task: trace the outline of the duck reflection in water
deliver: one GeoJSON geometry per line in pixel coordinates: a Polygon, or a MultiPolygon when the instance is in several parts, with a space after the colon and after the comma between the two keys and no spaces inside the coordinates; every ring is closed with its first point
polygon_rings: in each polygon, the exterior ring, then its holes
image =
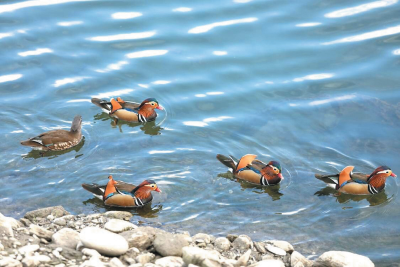
{"type": "Polygon", "coordinates": [[[227,173],[222,173],[218,174],[218,177],[222,177],[230,180],[238,182],[243,190],[250,190],[254,193],[259,194],[267,194],[271,197],[273,201],[279,200],[283,194],[284,193],[279,192],[280,188],[280,185],[268,186],[269,187],[254,184],[235,178],[231,172],[225,172],[227,173]]]}
{"type": "Polygon", "coordinates": [[[337,198],[337,202],[342,203],[347,203],[351,201],[359,202],[364,200],[368,201],[370,206],[376,206],[387,202],[389,198],[385,191],[384,190],[379,193],[380,194],[370,195],[358,195],[344,194],[339,192],[333,188],[329,186],[317,191],[314,195],[321,196],[329,196],[331,195],[337,198]]]}
{"type": "MultiPolygon", "coordinates": [[[[79,152],[80,150],[84,145],[85,141],[85,137],[83,135],[81,142],[77,145],[71,148],[65,150],[59,151],[48,151],[32,150],[27,154],[22,155],[22,158],[27,159],[31,158],[36,159],[44,157],[51,159],[55,158],[61,155],[68,153],[72,151],[79,152]]],[[[77,158],[83,155],[84,154],[77,154],[76,153],[75,158],[77,158]]]]}
{"type": "Polygon", "coordinates": [[[133,215],[137,215],[142,217],[145,218],[154,218],[158,217],[158,213],[162,210],[163,206],[161,203],[152,205],[153,204],[149,203],[140,208],[130,208],[132,209],[113,207],[108,207],[103,204],[103,201],[95,197],[92,198],[81,202],[85,205],[90,205],[94,206],[93,210],[96,212],[115,211],[113,210],[122,211],[127,211],[133,214],[133,215]]]}
{"type": "MultiPolygon", "coordinates": [[[[159,126],[157,126],[155,121],[148,122],[144,123],[137,123],[131,122],[119,121],[116,125],[113,120],[110,124],[113,128],[118,128],[121,133],[123,133],[123,131],[122,127],[125,125],[132,128],[139,127],[140,125],[140,130],[142,130],[145,134],[152,135],[159,135],[161,134],[161,130],[163,130],[164,129],[159,126]]],[[[104,113],[99,113],[94,116],[94,120],[99,120],[103,121],[110,120],[110,118],[108,114],[104,113]]]]}

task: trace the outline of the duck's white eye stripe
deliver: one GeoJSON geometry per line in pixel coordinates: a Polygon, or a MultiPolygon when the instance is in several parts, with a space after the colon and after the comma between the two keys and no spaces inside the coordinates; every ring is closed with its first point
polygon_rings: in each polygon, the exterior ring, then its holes
{"type": "Polygon", "coordinates": [[[390,173],[388,172],[390,171],[387,170],[383,171],[377,172],[377,174],[381,174],[390,173]]]}

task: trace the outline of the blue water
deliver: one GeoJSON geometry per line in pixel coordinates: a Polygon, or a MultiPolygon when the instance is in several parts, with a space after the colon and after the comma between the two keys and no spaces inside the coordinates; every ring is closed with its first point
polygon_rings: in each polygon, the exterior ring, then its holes
{"type": "Polygon", "coordinates": [[[2,104],[0,200],[2,214],[20,217],[27,211],[46,206],[61,205],[75,214],[107,211],[102,204],[81,188],[81,183],[105,183],[110,173],[114,178],[137,184],[148,177],[155,180],[164,193],[156,195],[151,207],[136,211],[133,220],[175,229],[224,235],[228,233],[244,233],[256,240],[283,239],[293,243],[296,250],[312,258],[327,250],[345,250],[368,256],[380,267],[400,260],[400,213],[397,180],[390,178],[384,192],[374,196],[337,196],[320,181],[313,174],[335,172],[347,165],[356,165],[355,171],[370,173],[378,165],[387,165],[400,174],[400,103],[399,76],[400,54],[400,5],[397,0],[365,1],[261,1],[256,0],[192,1],[98,1],[36,0],[32,1],[1,1],[0,6],[0,93],[2,104]],[[217,153],[239,156],[254,152],[262,161],[277,160],[281,162],[285,179],[279,187],[265,189],[235,181],[215,157],[217,153]],[[113,126],[110,118],[90,102],[90,97],[119,97],[137,102],[154,96],[167,110],[160,113],[156,122],[143,125],[123,123],[113,126]],[[20,141],[52,129],[68,129],[75,114],[82,114],[84,142],[72,150],[42,155],[20,145],[20,141]]]}

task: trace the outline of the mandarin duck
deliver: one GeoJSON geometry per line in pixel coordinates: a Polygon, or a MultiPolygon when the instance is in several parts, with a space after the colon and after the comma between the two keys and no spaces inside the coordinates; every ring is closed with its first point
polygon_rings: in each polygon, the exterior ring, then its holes
{"type": "Polygon", "coordinates": [[[164,110],[164,109],[158,102],[155,98],[150,98],[146,99],[140,104],[125,101],[118,97],[116,101],[113,97],[110,101],[103,100],[96,98],[92,98],[91,101],[94,104],[100,107],[113,118],[115,123],[117,123],[119,119],[129,122],[139,122],[141,123],[155,120],[157,116],[155,109],[164,110]]]}
{"type": "Polygon", "coordinates": [[[77,145],[81,142],[82,138],[81,128],[82,122],[82,118],[80,115],[76,115],[72,123],[70,131],[61,129],[49,131],[41,134],[35,137],[29,139],[25,141],[21,141],[21,145],[29,146],[36,150],[49,151],[58,151],[68,149],[73,147],[77,145]]]}
{"type": "Polygon", "coordinates": [[[276,161],[271,161],[267,164],[254,158],[258,157],[256,155],[248,154],[242,157],[239,161],[232,156],[227,157],[218,153],[217,159],[226,166],[232,169],[233,174],[237,178],[248,182],[265,186],[272,185],[276,185],[280,183],[284,178],[282,175],[282,170],[280,164],[276,161]]]}
{"type": "Polygon", "coordinates": [[[97,198],[101,199],[106,206],[118,207],[131,208],[137,207],[141,207],[152,201],[153,197],[151,193],[152,191],[161,192],[161,191],[153,180],[146,180],[137,186],[121,181],[115,181],[110,174],[108,183],[106,185],[90,184],[82,184],[82,187],[93,194],[97,198]]]}
{"type": "Polygon", "coordinates": [[[386,180],[388,176],[397,177],[388,166],[381,166],[377,168],[369,175],[358,174],[355,178],[353,172],[354,166],[347,166],[337,175],[320,175],[316,174],[315,176],[326,183],[334,186],[337,191],[343,193],[357,195],[365,195],[376,194],[382,191],[385,187],[386,180]],[[337,180],[333,178],[338,176],[337,180]]]}

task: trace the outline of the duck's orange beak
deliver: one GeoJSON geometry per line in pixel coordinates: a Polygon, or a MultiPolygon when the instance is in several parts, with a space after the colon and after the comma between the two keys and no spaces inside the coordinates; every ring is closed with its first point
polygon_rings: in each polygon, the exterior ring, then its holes
{"type": "Polygon", "coordinates": [[[162,192],[158,187],[154,190],[157,192],[161,193],[162,192]]]}
{"type": "Polygon", "coordinates": [[[160,105],[159,104],[156,108],[156,109],[163,110],[165,109],[160,105]]]}
{"type": "Polygon", "coordinates": [[[394,177],[398,177],[397,176],[396,174],[392,172],[390,176],[394,177]]]}
{"type": "Polygon", "coordinates": [[[284,178],[282,174],[280,173],[279,172],[278,176],[282,181],[284,178]]]}

